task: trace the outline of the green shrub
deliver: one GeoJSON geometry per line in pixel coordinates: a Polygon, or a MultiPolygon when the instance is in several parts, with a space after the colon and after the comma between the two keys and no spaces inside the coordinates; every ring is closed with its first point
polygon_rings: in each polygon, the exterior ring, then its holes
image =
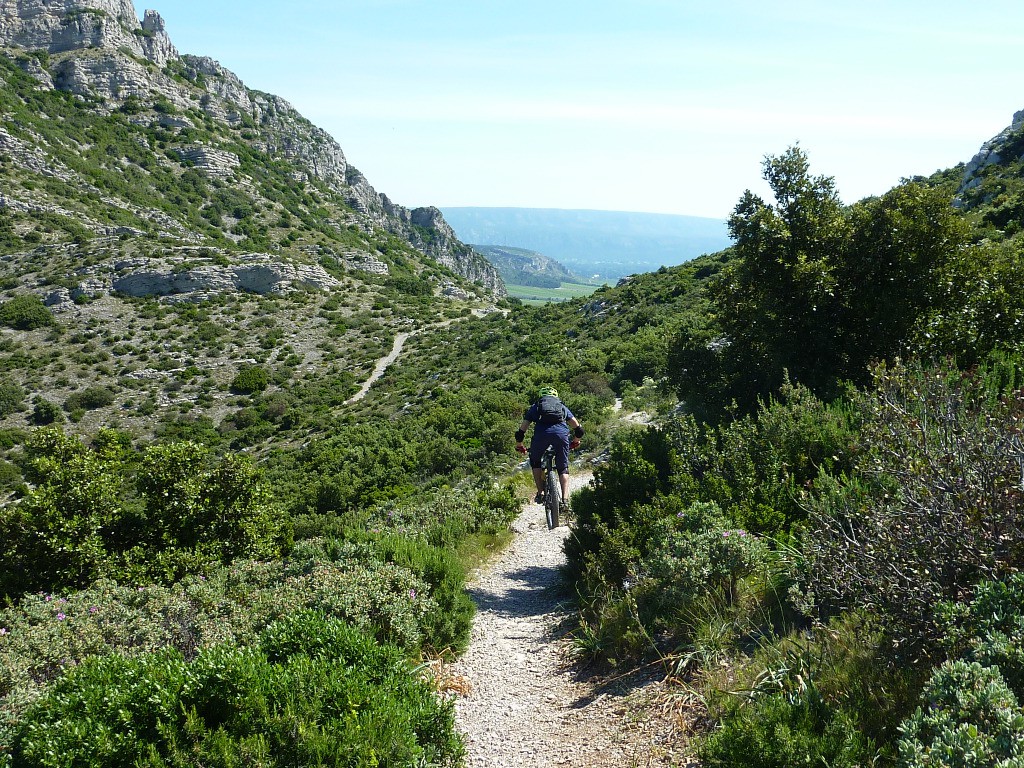
{"type": "Polygon", "coordinates": [[[186,442],[152,446],[137,455],[101,432],[91,450],[55,428],[38,430],[29,446],[26,479],[35,485],[19,503],[0,509],[0,592],[11,597],[30,590],[48,590],[81,587],[101,577],[124,579],[151,578],[171,580],[189,572],[201,572],[218,563],[242,556],[272,556],[286,544],[287,526],[271,503],[262,477],[248,458],[229,455],[216,461],[206,449],[186,442]]]}
{"type": "Polygon", "coordinates": [[[425,643],[435,652],[461,653],[468,645],[475,605],[465,590],[465,571],[452,551],[428,545],[403,537],[392,536],[382,539],[377,545],[382,556],[386,561],[408,569],[429,585],[431,595],[437,606],[437,611],[421,619],[425,643]]]}
{"type": "Polygon", "coordinates": [[[34,294],[21,294],[0,305],[0,324],[16,330],[31,330],[55,326],[56,322],[49,310],[38,296],[34,294]]]}
{"type": "Polygon", "coordinates": [[[36,397],[33,401],[33,408],[31,416],[31,422],[36,425],[43,426],[62,421],[64,416],[61,409],[57,404],[40,397],[36,397]]]}
{"type": "Polygon", "coordinates": [[[996,667],[984,667],[980,663],[958,660],[945,663],[934,674],[923,691],[924,705],[902,724],[899,745],[899,764],[904,768],[941,768],[967,766],[1010,768],[1024,765],[1024,713],[996,667]]]}
{"type": "Polygon", "coordinates": [[[468,643],[474,606],[464,589],[466,574],[454,554],[426,543],[399,536],[384,536],[357,542],[344,542],[328,539],[312,539],[296,545],[289,562],[288,572],[294,574],[323,570],[317,563],[337,563],[341,569],[336,593],[324,588],[325,595],[315,606],[376,632],[378,638],[415,651],[424,646],[438,652],[464,650],[468,643]]]}
{"type": "Polygon", "coordinates": [[[20,386],[12,382],[0,381],[0,418],[16,413],[24,408],[24,404],[25,392],[20,386]]]}
{"type": "MultiPolygon", "coordinates": [[[[420,571],[440,584],[437,588],[405,566],[389,561],[371,544],[314,541],[300,543],[288,559],[265,562],[247,560],[210,570],[208,575],[189,577],[172,586],[148,585],[144,587],[101,580],[79,592],[26,594],[15,605],[0,612],[0,731],[63,672],[90,657],[114,654],[135,655],[172,646],[189,659],[202,649],[228,640],[247,644],[272,621],[309,609],[341,621],[380,641],[396,645],[416,657],[428,643],[440,649],[465,646],[472,607],[464,591],[441,583],[452,570],[436,576],[425,562],[420,571]]],[[[394,552],[393,559],[412,561],[411,555],[394,552]]]]}
{"type": "Polygon", "coordinates": [[[650,593],[650,607],[657,616],[685,618],[696,600],[709,597],[729,605],[734,601],[739,581],[765,565],[768,549],[759,538],[741,529],[732,528],[715,504],[696,504],[677,513],[673,525],[642,565],[650,580],[645,589],[650,593]]]}
{"type": "Polygon", "coordinates": [[[395,648],[380,647],[337,621],[301,613],[267,629],[258,647],[242,648],[229,643],[214,646],[187,663],[177,651],[164,651],[133,658],[114,656],[89,661],[67,674],[14,727],[11,754],[18,766],[139,766],[242,765],[257,759],[265,766],[316,765],[332,766],[435,765],[453,768],[460,763],[463,748],[454,728],[453,703],[440,701],[431,689],[408,668],[395,648]]]}
{"type": "Polygon", "coordinates": [[[74,393],[67,398],[64,403],[64,410],[70,413],[81,410],[93,410],[114,404],[114,394],[107,386],[89,386],[82,391],[74,393]]]}
{"type": "Polygon", "coordinates": [[[873,754],[872,744],[860,734],[848,715],[825,702],[815,690],[811,689],[796,697],[773,694],[756,698],[724,721],[720,729],[714,732],[699,748],[700,764],[709,768],[779,768],[784,766],[826,765],[835,768],[859,768],[869,762],[873,754]]]}
{"type": "Polygon", "coordinates": [[[947,604],[940,608],[941,621],[946,630],[944,644],[951,657],[975,661],[985,666],[998,667],[1003,678],[1018,698],[1024,695],[1024,574],[1015,574],[1006,581],[990,581],[979,584],[970,602],[947,604]]]}
{"type": "Polygon", "coordinates": [[[257,366],[249,366],[243,368],[237,373],[230,386],[231,391],[240,394],[252,394],[264,391],[270,383],[270,375],[264,368],[257,366]]]}

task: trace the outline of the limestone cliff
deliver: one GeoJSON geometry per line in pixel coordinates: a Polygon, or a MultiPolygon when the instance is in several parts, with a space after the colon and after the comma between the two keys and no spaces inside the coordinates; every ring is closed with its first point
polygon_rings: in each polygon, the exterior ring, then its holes
{"type": "MultiPolygon", "coordinates": [[[[0,0],[0,45],[16,56],[22,69],[36,80],[39,88],[66,91],[82,98],[83,103],[99,115],[127,112],[138,125],[148,128],[156,123],[169,146],[167,152],[186,168],[191,168],[244,190],[257,186],[238,155],[235,142],[189,141],[206,122],[233,127],[254,151],[266,156],[269,162],[288,164],[293,182],[308,191],[319,189],[335,194],[350,208],[327,221],[327,226],[370,232],[378,228],[404,240],[419,252],[497,297],[506,293],[496,269],[459,241],[436,208],[408,210],[378,193],[348,161],[334,138],[304,118],[284,98],[248,89],[239,78],[211,58],[178,54],[167,33],[164,21],[156,11],[148,10],[140,22],[130,0],[0,0]]],[[[165,223],[165,230],[192,242],[198,239],[180,219],[165,223]]],[[[33,140],[10,136],[3,140],[27,150],[18,156],[32,157],[33,140]]],[[[5,203],[13,209],[23,209],[32,203],[11,193],[5,203]]],[[[272,200],[256,200],[256,208],[272,207],[272,200]]]]}

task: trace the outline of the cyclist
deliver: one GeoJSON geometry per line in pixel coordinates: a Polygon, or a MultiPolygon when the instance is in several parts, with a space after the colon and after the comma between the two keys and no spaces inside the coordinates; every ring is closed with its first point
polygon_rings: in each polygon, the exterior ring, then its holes
{"type": "Polygon", "coordinates": [[[538,398],[524,414],[523,420],[515,434],[516,450],[521,453],[528,452],[523,443],[527,429],[531,423],[535,424],[529,451],[529,460],[537,490],[535,502],[542,503],[544,496],[544,478],[541,462],[542,455],[550,444],[555,448],[555,461],[562,493],[562,512],[568,508],[568,469],[569,451],[578,447],[584,432],[582,425],[560,399],[557,390],[549,386],[539,388],[538,398]],[[570,428],[572,426],[574,437],[570,443],[570,428]]]}

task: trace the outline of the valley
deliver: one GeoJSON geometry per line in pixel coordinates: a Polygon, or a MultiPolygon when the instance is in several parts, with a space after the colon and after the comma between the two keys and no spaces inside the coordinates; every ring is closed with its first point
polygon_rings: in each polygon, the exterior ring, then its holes
{"type": "Polygon", "coordinates": [[[523,764],[893,767],[1015,764],[1024,754],[1021,486],[1024,365],[1024,126],[1019,115],[970,160],[846,205],[798,144],[763,160],[763,193],[742,192],[728,221],[614,212],[400,206],[370,185],[335,140],[280,97],[251,88],[210,57],[179,54],[155,10],[139,17],[128,0],[16,0],[0,12],[0,766],[513,766],[523,764]],[[554,387],[586,429],[573,465],[572,526],[542,531],[513,432],[542,387],[554,387]]]}

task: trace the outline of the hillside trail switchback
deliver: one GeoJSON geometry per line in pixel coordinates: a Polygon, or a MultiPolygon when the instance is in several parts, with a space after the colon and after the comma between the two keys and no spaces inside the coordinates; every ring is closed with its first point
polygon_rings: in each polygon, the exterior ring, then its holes
{"type": "MultiPolygon", "coordinates": [[[[391,350],[377,361],[374,368],[357,392],[345,401],[343,405],[350,405],[363,399],[368,393],[371,388],[384,374],[390,365],[396,361],[403,350],[405,344],[412,335],[447,327],[464,318],[452,318],[437,322],[419,329],[397,332],[391,350]]],[[[478,317],[485,315],[488,311],[480,310],[473,310],[471,314],[478,317]]]]}
{"type": "MultiPolygon", "coordinates": [[[[681,722],[668,704],[658,666],[625,676],[599,678],[574,661],[569,633],[577,624],[574,602],[559,568],[566,562],[562,543],[571,532],[567,526],[548,531],[542,505],[529,503],[513,525],[515,536],[509,547],[471,576],[469,591],[478,608],[467,653],[445,669],[442,685],[456,692],[456,723],[467,745],[466,768],[502,768],[572,766],[583,768],[695,766],[681,751],[687,740],[680,732],[681,722]]],[[[570,476],[570,493],[591,481],[591,474],[575,473],[570,476]]]]}

